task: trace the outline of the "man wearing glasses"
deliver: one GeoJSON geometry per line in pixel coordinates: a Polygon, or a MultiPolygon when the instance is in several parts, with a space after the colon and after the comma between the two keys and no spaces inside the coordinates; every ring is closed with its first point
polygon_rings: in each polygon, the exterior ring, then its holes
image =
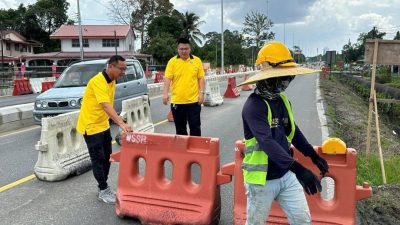
{"type": "Polygon", "coordinates": [[[86,87],[77,124],[77,131],[83,135],[87,145],[92,164],[92,168],[94,176],[98,184],[99,191],[98,196],[99,200],[109,204],[115,204],[115,192],[111,190],[107,183],[110,166],[109,158],[112,151],[112,140],[109,121],[110,118],[120,127],[123,132],[128,132],[132,131],[131,127],[125,123],[113,108],[116,82],[119,79],[124,76],[127,66],[124,58],[116,54],[109,59],[107,68],[90,79],[86,87]]]}
{"type": "Polygon", "coordinates": [[[178,55],[170,59],[167,65],[165,72],[164,83],[163,104],[167,105],[169,98],[169,91],[170,85],[172,86],[171,97],[171,109],[173,116],[177,135],[188,135],[187,128],[187,124],[189,124],[190,134],[192,136],[201,136],[201,123],[200,119],[201,105],[204,101],[204,72],[201,59],[191,54],[190,43],[187,38],[180,38],[178,41],[178,55]]]}

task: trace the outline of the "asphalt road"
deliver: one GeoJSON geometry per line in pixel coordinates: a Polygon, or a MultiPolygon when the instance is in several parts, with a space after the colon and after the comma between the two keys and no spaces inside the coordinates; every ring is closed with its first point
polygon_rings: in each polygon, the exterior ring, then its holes
{"type": "MultiPolygon", "coordinates": [[[[91,171],[78,176],[74,176],[59,182],[45,182],[34,179],[5,191],[0,192],[0,223],[5,225],[14,224],[22,225],[39,224],[47,225],[54,224],[141,224],[137,221],[129,218],[120,219],[116,216],[114,206],[103,204],[96,199],[96,184],[91,171]]],[[[241,118],[241,112],[244,102],[251,91],[247,92],[241,92],[240,98],[230,99],[225,98],[223,105],[215,107],[203,107],[201,116],[203,136],[218,137],[220,141],[220,160],[221,166],[234,160],[234,142],[243,137],[241,118]]],[[[19,179],[33,174],[33,168],[37,158],[37,153],[34,146],[40,138],[40,126],[33,126],[26,129],[0,135],[0,188],[19,179]]],[[[312,144],[321,145],[321,131],[316,106],[316,75],[309,76],[299,76],[290,85],[287,94],[291,100],[297,124],[312,144]]],[[[231,183],[221,187],[222,209],[220,225],[232,225],[233,197],[233,187],[231,183]]],[[[169,109],[161,103],[161,97],[151,99],[151,109],[152,119],[155,124],[165,119],[169,109]]],[[[163,122],[155,127],[155,132],[173,134],[175,131],[173,123],[163,122]]],[[[111,168],[109,184],[116,189],[118,165],[114,163],[111,168]]],[[[221,83],[221,94],[225,91],[226,83],[221,83]]],[[[114,150],[118,150],[119,146],[114,145],[114,150]]],[[[117,129],[113,127],[114,135],[117,129]]]]}

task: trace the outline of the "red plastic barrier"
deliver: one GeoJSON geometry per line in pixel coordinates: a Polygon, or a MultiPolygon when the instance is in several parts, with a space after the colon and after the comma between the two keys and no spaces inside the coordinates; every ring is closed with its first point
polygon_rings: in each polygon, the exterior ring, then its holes
{"type": "Polygon", "coordinates": [[[330,68],[325,66],[321,68],[322,70],[322,78],[325,79],[329,78],[329,74],[330,68]]]}
{"type": "Polygon", "coordinates": [[[16,79],[14,80],[13,91],[13,96],[23,95],[24,94],[32,94],[33,92],[30,84],[28,79],[16,79]]]}
{"type": "Polygon", "coordinates": [[[112,154],[111,161],[120,161],[119,167],[116,206],[116,213],[119,217],[128,216],[138,218],[142,224],[192,224],[203,225],[218,224],[221,207],[220,190],[219,185],[231,182],[231,176],[221,174],[219,170],[219,139],[215,138],[186,136],[163,134],[133,132],[122,134],[122,145],[119,152],[112,154]],[[192,180],[192,166],[197,164],[200,169],[200,180],[198,185],[192,180]],[[168,160],[172,166],[172,179],[170,180],[165,177],[164,165],[168,160]],[[143,159],[145,163],[144,176],[139,170],[139,159],[143,159]]]}
{"type": "Polygon", "coordinates": [[[41,91],[42,93],[53,87],[55,83],[55,81],[47,81],[42,82],[42,87],[41,91]]]}
{"type": "MultiPolygon", "coordinates": [[[[356,150],[348,148],[347,153],[342,155],[333,155],[321,154],[321,147],[316,147],[316,151],[326,159],[330,167],[328,176],[332,178],[335,182],[334,199],[327,201],[322,199],[319,194],[311,196],[306,195],[312,219],[312,225],[355,225],[356,201],[372,196],[372,190],[366,182],[361,186],[356,185],[356,150]]],[[[236,141],[236,154],[235,163],[225,164],[221,170],[223,174],[231,175],[235,175],[234,192],[234,225],[244,225],[246,220],[246,202],[245,189],[243,183],[243,176],[241,166],[242,160],[241,153],[244,149],[244,145],[242,141],[236,141]]],[[[279,225],[288,223],[285,215],[276,202],[272,206],[267,223],[279,225]]],[[[305,157],[295,149],[295,158],[300,161],[303,165],[312,170],[314,174],[319,174],[318,168],[312,163],[310,159],[305,157]]]]}
{"type": "Polygon", "coordinates": [[[240,94],[238,88],[236,86],[236,77],[232,77],[228,78],[228,85],[224,95],[224,97],[229,98],[236,98],[241,95],[240,94]]]}
{"type": "Polygon", "coordinates": [[[156,72],[155,77],[154,83],[160,83],[165,81],[163,81],[164,77],[164,72],[156,72]]]}
{"type": "MultiPolygon", "coordinates": [[[[253,85],[251,84],[245,84],[247,85],[242,85],[241,88],[242,91],[249,91],[253,89],[253,85]]],[[[245,82],[248,78],[248,74],[245,74],[244,79],[245,82]]]]}

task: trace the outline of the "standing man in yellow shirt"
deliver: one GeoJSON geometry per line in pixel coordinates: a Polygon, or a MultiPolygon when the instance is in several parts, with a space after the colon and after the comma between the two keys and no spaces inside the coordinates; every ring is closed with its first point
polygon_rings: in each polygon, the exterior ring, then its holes
{"type": "Polygon", "coordinates": [[[132,131],[131,127],[125,123],[113,108],[115,91],[116,80],[124,76],[127,66],[124,58],[116,54],[110,58],[106,69],[91,78],[86,87],[77,124],[77,131],[83,135],[87,145],[92,164],[92,168],[94,176],[98,184],[99,191],[98,196],[99,200],[109,204],[115,204],[115,192],[111,190],[107,183],[110,166],[109,158],[112,151],[112,139],[110,129],[110,118],[121,128],[123,132],[128,132],[132,131]]]}
{"type": "Polygon", "coordinates": [[[163,104],[167,105],[169,98],[168,94],[170,86],[172,86],[171,101],[171,109],[174,119],[176,134],[181,135],[188,135],[187,128],[187,123],[189,124],[190,134],[192,136],[201,136],[201,123],[200,119],[201,105],[204,101],[204,89],[205,85],[204,78],[204,72],[201,59],[191,54],[190,41],[186,38],[180,38],[178,41],[178,55],[171,58],[168,63],[165,72],[164,83],[163,104]]]}

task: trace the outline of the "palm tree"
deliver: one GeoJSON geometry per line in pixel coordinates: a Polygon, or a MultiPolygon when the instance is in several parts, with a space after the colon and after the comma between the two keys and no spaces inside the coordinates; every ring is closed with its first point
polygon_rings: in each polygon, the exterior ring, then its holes
{"type": "Polygon", "coordinates": [[[199,26],[205,23],[204,21],[200,21],[200,17],[195,14],[190,12],[186,12],[185,14],[182,14],[181,22],[183,26],[183,36],[189,38],[190,41],[195,43],[199,45],[201,45],[204,39],[205,39],[205,35],[199,30],[199,26]]]}

